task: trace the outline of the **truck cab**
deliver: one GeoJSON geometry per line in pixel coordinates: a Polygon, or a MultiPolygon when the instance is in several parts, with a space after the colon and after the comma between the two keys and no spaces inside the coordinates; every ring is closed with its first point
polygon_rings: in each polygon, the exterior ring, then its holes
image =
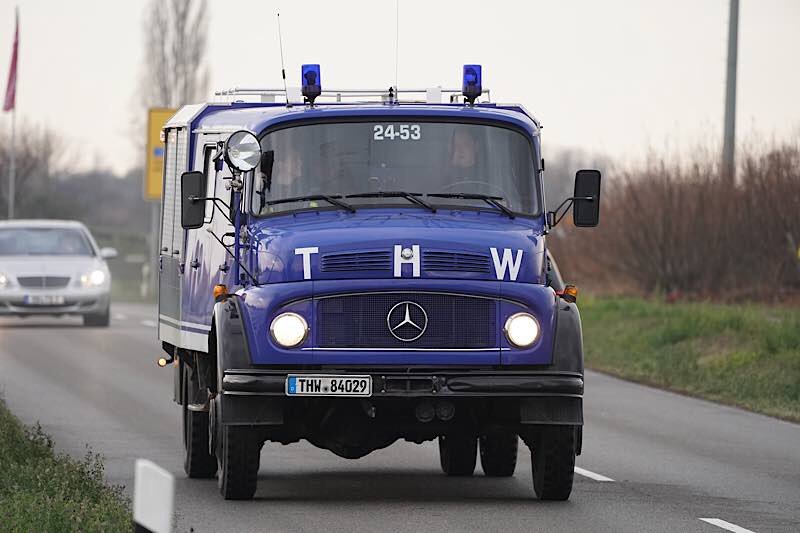
{"type": "Polygon", "coordinates": [[[472,476],[479,458],[487,476],[512,476],[515,470],[519,439],[532,451],[533,491],[541,499],[567,499],[571,491],[574,463],[582,443],[583,348],[575,288],[560,286],[546,246],[546,235],[572,204],[574,221],[579,227],[598,224],[601,173],[590,169],[577,172],[575,194],[553,213],[545,210],[539,122],[522,107],[481,101],[480,66],[465,65],[462,89],[449,91],[322,91],[318,65],[303,65],[302,100],[278,102],[284,92],[254,89],[231,91],[224,95],[235,101],[185,106],[165,125],[165,161],[159,277],[159,339],[166,354],[159,363],[175,367],[175,401],[182,406],[186,472],[189,477],[217,477],[225,499],[252,499],[264,442],[293,443],[302,439],[345,458],[356,459],[401,439],[418,443],[437,439],[444,475],[472,476]]]}

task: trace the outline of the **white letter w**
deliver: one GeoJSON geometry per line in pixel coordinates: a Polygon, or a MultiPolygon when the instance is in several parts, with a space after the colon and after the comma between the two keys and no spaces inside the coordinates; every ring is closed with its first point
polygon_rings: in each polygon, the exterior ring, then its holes
{"type": "Polygon", "coordinates": [[[512,250],[507,248],[503,249],[502,261],[500,258],[497,249],[493,247],[490,249],[493,261],[497,279],[500,280],[505,280],[506,271],[508,268],[509,272],[510,281],[515,281],[518,275],[524,250],[516,250],[516,257],[512,257],[512,250]]]}

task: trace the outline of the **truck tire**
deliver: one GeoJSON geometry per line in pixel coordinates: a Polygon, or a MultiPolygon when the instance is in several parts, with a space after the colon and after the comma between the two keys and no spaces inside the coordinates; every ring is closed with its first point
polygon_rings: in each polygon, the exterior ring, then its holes
{"type": "Polygon", "coordinates": [[[217,460],[209,451],[209,413],[201,411],[192,411],[188,407],[190,397],[187,392],[188,380],[184,379],[183,386],[184,390],[182,403],[183,419],[183,431],[185,451],[184,464],[184,470],[189,478],[195,478],[206,479],[215,477],[217,470],[217,460]]]}
{"type": "Polygon", "coordinates": [[[221,494],[227,500],[248,500],[253,498],[257,487],[257,476],[260,464],[261,441],[258,436],[251,428],[238,426],[224,426],[221,432],[222,441],[219,445],[218,458],[219,472],[218,483],[221,494]]]}
{"type": "Polygon", "coordinates": [[[518,439],[516,433],[504,431],[498,431],[480,437],[480,456],[482,468],[486,476],[493,477],[508,477],[513,476],[516,467],[518,447],[518,439]]]}
{"type": "Polygon", "coordinates": [[[110,323],[110,308],[108,307],[103,311],[96,314],[91,314],[83,315],[83,325],[89,327],[108,327],[110,323]]]}
{"type": "Polygon", "coordinates": [[[477,439],[475,435],[466,433],[457,433],[439,437],[439,442],[440,462],[442,470],[447,476],[469,476],[473,475],[476,464],[477,448],[477,439]]]}
{"type": "Polygon", "coordinates": [[[539,499],[563,501],[568,499],[572,490],[576,452],[576,432],[574,426],[550,426],[542,429],[533,441],[532,456],[532,472],[534,492],[539,499]]]}

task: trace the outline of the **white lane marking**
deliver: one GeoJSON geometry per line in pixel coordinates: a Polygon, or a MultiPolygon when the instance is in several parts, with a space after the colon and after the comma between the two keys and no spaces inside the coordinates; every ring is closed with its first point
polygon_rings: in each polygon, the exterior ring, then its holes
{"type": "Polygon", "coordinates": [[[581,468],[576,466],[574,469],[575,473],[594,480],[601,482],[613,482],[614,480],[610,478],[594,472],[581,468]]]}
{"type": "Polygon", "coordinates": [[[747,529],[737,525],[718,518],[698,518],[700,520],[723,529],[736,533],[755,533],[754,531],[747,529]]]}
{"type": "Polygon", "coordinates": [[[139,323],[142,325],[146,327],[150,327],[154,328],[158,326],[157,325],[155,321],[151,320],[143,320],[139,323]]]}
{"type": "Polygon", "coordinates": [[[127,315],[119,313],[115,313],[112,317],[116,320],[125,320],[127,319],[127,315]]]}

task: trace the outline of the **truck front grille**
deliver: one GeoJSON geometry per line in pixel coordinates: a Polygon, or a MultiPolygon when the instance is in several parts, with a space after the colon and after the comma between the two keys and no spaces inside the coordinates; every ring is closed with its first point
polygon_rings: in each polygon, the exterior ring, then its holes
{"type": "Polygon", "coordinates": [[[491,273],[491,264],[488,256],[477,254],[434,251],[425,251],[423,255],[423,268],[427,271],[466,272],[491,273]]]}
{"type": "MultiPolygon", "coordinates": [[[[317,347],[328,348],[455,349],[484,349],[497,347],[497,300],[488,298],[442,293],[406,292],[370,293],[325,297],[317,301],[317,347]],[[416,304],[422,308],[428,324],[421,323],[416,325],[425,328],[418,338],[404,341],[392,334],[392,329],[405,319],[405,304],[410,306],[412,320],[416,323],[423,322],[416,304]],[[398,306],[390,319],[390,310],[398,306]]],[[[410,339],[420,331],[417,327],[408,324],[393,331],[401,338],[410,339]]]]}
{"type": "Polygon", "coordinates": [[[390,251],[367,251],[365,252],[343,253],[327,254],[322,257],[321,264],[321,272],[375,271],[386,271],[391,270],[392,264],[392,256],[390,251]]]}

